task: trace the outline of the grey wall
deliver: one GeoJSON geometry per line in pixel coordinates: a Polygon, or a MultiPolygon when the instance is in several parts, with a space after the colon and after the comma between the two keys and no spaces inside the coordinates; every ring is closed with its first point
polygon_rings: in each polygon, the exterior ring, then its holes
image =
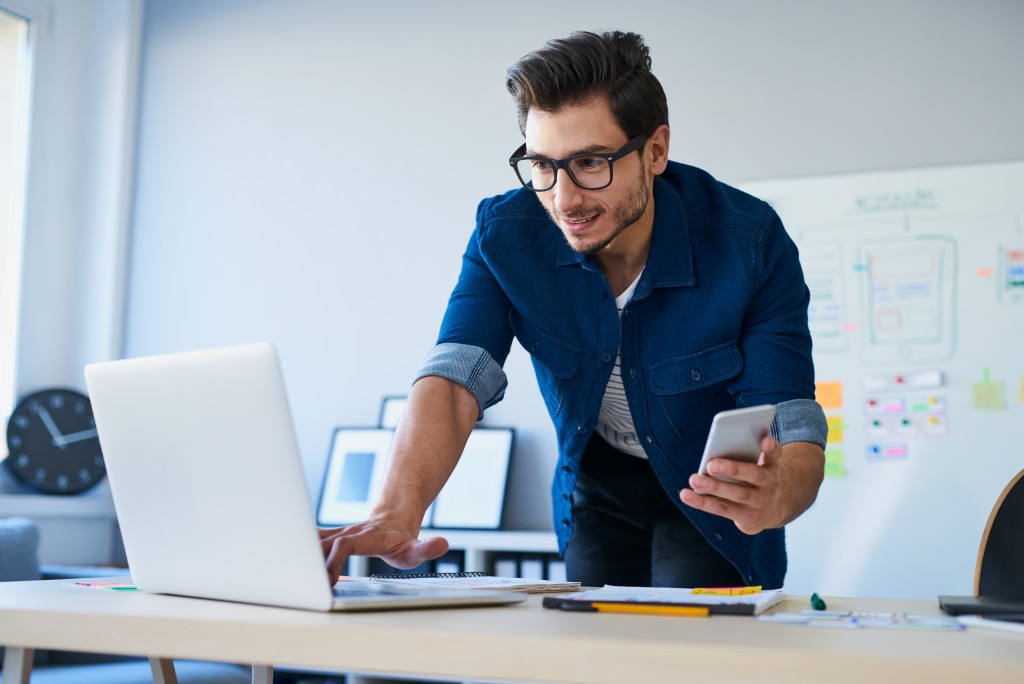
{"type": "MultiPolygon", "coordinates": [[[[1024,158],[1024,42],[1024,3],[1007,0],[929,0],[608,2],[338,2],[327,0],[149,0],[145,17],[137,170],[124,353],[138,355],[265,339],[279,345],[311,490],[317,486],[333,426],[374,424],[383,395],[403,394],[434,338],[481,197],[502,192],[516,182],[504,160],[521,141],[503,82],[504,69],[524,53],[575,29],[633,29],[645,35],[669,98],[674,159],[702,166],[726,182],[1024,158]]],[[[487,423],[519,428],[508,523],[535,530],[549,528],[548,484],[555,453],[553,435],[524,351],[514,346],[507,399],[488,413],[487,423]]]]}

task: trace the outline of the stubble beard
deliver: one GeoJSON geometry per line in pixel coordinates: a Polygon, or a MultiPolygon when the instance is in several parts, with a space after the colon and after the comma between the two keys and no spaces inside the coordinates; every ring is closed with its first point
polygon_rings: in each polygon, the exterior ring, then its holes
{"type": "MultiPolygon", "coordinates": [[[[624,231],[639,220],[646,211],[650,197],[650,191],[645,181],[646,176],[642,163],[641,170],[625,201],[612,209],[611,217],[614,227],[609,235],[596,241],[589,241],[584,237],[578,237],[562,231],[569,247],[578,253],[592,255],[604,249],[624,231]]],[[[553,221],[559,226],[558,218],[570,220],[590,216],[598,212],[597,207],[584,207],[573,212],[556,214],[551,209],[547,210],[553,221]]]]}

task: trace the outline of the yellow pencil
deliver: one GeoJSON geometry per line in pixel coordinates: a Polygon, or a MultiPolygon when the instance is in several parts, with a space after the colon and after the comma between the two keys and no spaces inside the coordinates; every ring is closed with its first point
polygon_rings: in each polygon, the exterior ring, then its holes
{"type": "Polygon", "coordinates": [[[761,592],[763,586],[756,586],[730,587],[706,588],[696,588],[692,589],[691,594],[697,594],[727,596],[747,595],[761,592]]]}
{"type": "Polygon", "coordinates": [[[653,605],[647,604],[594,602],[589,605],[599,612],[637,614],[683,616],[688,617],[709,617],[709,608],[703,607],[687,606],[653,605]]]}

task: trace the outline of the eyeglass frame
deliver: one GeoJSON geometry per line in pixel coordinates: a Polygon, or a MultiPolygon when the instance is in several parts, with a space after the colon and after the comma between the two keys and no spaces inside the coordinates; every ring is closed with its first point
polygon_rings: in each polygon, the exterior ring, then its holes
{"type": "Polygon", "coordinates": [[[623,146],[613,153],[587,152],[574,154],[562,159],[555,159],[539,156],[526,156],[526,142],[518,148],[508,160],[517,177],[525,188],[535,192],[546,192],[554,188],[557,181],[559,168],[563,169],[574,184],[578,187],[585,190],[599,190],[609,187],[614,179],[614,162],[641,148],[650,137],[646,134],[641,133],[627,141],[623,146]],[[607,160],[609,167],[609,179],[607,183],[598,187],[587,187],[581,184],[575,177],[569,165],[573,160],[587,157],[597,157],[607,160]],[[519,161],[534,160],[550,163],[553,169],[553,183],[541,191],[532,186],[532,176],[529,182],[524,180],[517,166],[519,161]]]}

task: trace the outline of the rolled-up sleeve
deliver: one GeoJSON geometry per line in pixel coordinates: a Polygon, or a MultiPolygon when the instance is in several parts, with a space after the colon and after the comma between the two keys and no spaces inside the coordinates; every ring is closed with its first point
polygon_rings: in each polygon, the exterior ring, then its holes
{"type": "Polygon", "coordinates": [[[485,349],[471,345],[455,343],[441,343],[434,346],[413,382],[427,376],[439,376],[463,386],[473,394],[479,405],[478,421],[482,417],[485,409],[495,404],[503,398],[507,383],[507,377],[502,368],[485,349]]]}
{"type": "Polygon", "coordinates": [[[826,444],[828,428],[824,413],[820,405],[812,399],[794,399],[777,404],[774,424],[772,430],[772,436],[781,444],[800,441],[814,443],[824,449],[826,444]]]}

